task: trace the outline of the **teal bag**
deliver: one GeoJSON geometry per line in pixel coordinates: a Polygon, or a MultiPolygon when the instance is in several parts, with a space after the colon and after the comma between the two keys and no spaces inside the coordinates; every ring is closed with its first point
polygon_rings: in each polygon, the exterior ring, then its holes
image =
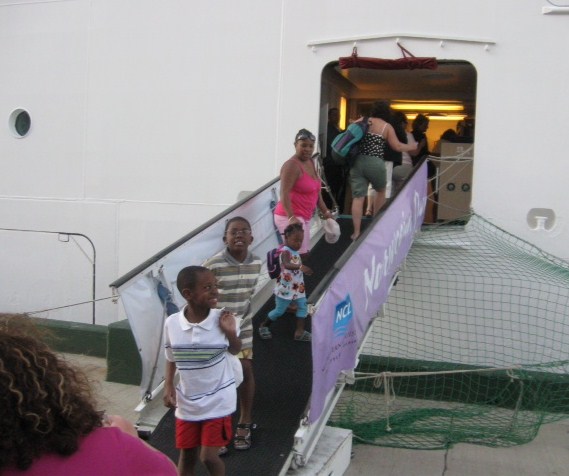
{"type": "Polygon", "coordinates": [[[351,123],[344,132],[338,134],[331,144],[332,158],[335,163],[340,166],[351,166],[359,151],[359,143],[367,132],[369,126],[367,117],[364,117],[362,121],[351,123]]]}

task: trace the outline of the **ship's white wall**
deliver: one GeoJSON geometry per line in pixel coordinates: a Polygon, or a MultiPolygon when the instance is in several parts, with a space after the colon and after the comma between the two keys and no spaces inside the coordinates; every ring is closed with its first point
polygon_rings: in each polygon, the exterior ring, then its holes
{"type": "MultiPolygon", "coordinates": [[[[353,42],[338,43],[315,47],[314,53],[305,47],[309,41],[387,34],[391,33],[402,38],[402,43],[416,56],[435,56],[440,59],[457,59],[469,61],[477,70],[476,152],[474,170],[472,207],[479,213],[509,231],[564,259],[569,260],[568,202],[565,183],[569,170],[563,139],[566,126],[569,122],[569,96],[564,92],[569,76],[569,64],[561,60],[569,37],[569,15],[543,15],[540,10],[546,1],[509,1],[447,2],[359,2],[355,8],[361,15],[338,13],[349,11],[344,1],[317,2],[301,7],[302,1],[287,2],[287,12],[302,9],[306,14],[285,23],[284,39],[283,70],[288,71],[300,62],[305,66],[305,75],[291,75],[283,86],[283,97],[299,96],[303,90],[312,86],[305,78],[317,75],[326,63],[351,53],[353,42]],[[552,208],[557,216],[556,226],[550,231],[533,231],[527,224],[527,214],[531,208],[552,208]],[[487,49],[484,44],[461,42],[447,40],[442,47],[438,40],[403,38],[405,34],[445,38],[486,39],[496,42],[487,49]],[[309,32],[299,36],[298,31],[309,32]]],[[[359,56],[398,57],[399,51],[393,39],[357,42],[359,56]]],[[[282,129],[293,130],[296,118],[293,102],[283,100],[282,129]]],[[[316,124],[318,111],[317,92],[311,90],[306,98],[311,124],[316,124]]]]}
{"type": "MultiPolygon", "coordinates": [[[[569,100],[565,92],[569,67],[563,60],[569,33],[569,15],[542,15],[543,0],[438,1],[404,0],[397,2],[361,0],[350,5],[338,0],[213,2],[196,4],[188,1],[108,0],[21,3],[0,1],[0,60],[2,67],[0,100],[0,161],[0,227],[77,231],[92,238],[97,248],[98,298],[110,295],[107,284],[234,202],[240,190],[254,190],[277,174],[282,162],[291,155],[293,134],[302,126],[318,131],[322,67],[331,61],[351,53],[353,41],[308,48],[309,41],[388,33],[494,40],[496,44],[485,50],[484,44],[407,38],[402,43],[415,55],[470,61],[478,72],[473,208],[496,224],[562,258],[569,259],[565,181],[569,171],[563,139],[569,116],[569,100]],[[557,226],[549,232],[532,232],[525,221],[529,208],[552,208],[558,216],[557,226]],[[6,127],[9,113],[22,106],[32,115],[32,131],[25,139],[15,139],[6,127]]],[[[45,307],[25,296],[20,287],[34,275],[34,265],[19,268],[19,256],[31,254],[25,239],[19,247],[10,242],[10,253],[2,252],[2,260],[21,273],[0,289],[0,302],[9,303],[0,310],[19,311],[45,307]]],[[[396,58],[400,53],[393,38],[358,42],[359,55],[396,58]]],[[[60,290],[74,286],[74,276],[82,273],[79,263],[72,269],[53,277],[52,303],[67,304],[69,297],[60,290]]],[[[118,319],[117,305],[101,307],[100,323],[118,319]]],[[[56,269],[54,253],[37,264],[56,269]]]]}
{"type": "MultiPolygon", "coordinates": [[[[281,5],[273,2],[219,2],[198,7],[186,1],[136,1],[79,1],[0,5],[0,34],[4,41],[0,51],[3,74],[0,96],[0,112],[6,120],[15,108],[25,108],[32,116],[32,132],[24,139],[15,139],[6,126],[0,130],[0,140],[5,172],[0,177],[0,213],[3,218],[0,228],[79,231],[92,238],[97,248],[97,298],[110,296],[109,283],[236,201],[239,190],[255,190],[277,174],[275,139],[277,132],[280,67],[281,5]],[[66,210],[48,220],[37,220],[52,205],[66,210]],[[79,202],[80,207],[66,207],[79,202]]],[[[23,263],[19,256],[30,252],[30,240],[21,232],[5,232],[3,260],[20,274],[6,278],[2,311],[29,311],[82,301],[85,285],[75,282],[74,276],[81,273],[80,263],[52,277],[51,299],[31,299],[21,289],[43,281],[30,277],[36,269],[30,259],[23,263]],[[20,246],[14,245],[14,235],[19,235],[20,246]]],[[[44,315],[56,319],[90,321],[92,312],[80,305],[74,318],[58,310],[44,315]]],[[[98,324],[118,319],[118,306],[97,304],[98,324]]],[[[52,253],[35,263],[56,270],[59,257],[52,253]]]]}

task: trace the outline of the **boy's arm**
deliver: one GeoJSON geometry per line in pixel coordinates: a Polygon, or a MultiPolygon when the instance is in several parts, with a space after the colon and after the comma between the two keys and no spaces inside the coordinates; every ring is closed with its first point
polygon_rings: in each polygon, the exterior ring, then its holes
{"type": "Polygon", "coordinates": [[[166,362],[165,374],[164,389],[163,401],[165,406],[169,408],[176,408],[176,393],[174,383],[174,378],[176,371],[176,366],[175,362],[167,361],[166,362]]]}
{"type": "Polygon", "coordinates": [[[223,311],[221,315],[219,320],[219,324],[220,328],[227,338],[229,343],[228,350],[231,354],[235,355],[240,352],[242,344],[238,336],[237,328],[237,324],[235,316],[231,312],[227,311],[223,311]]]}
{"type": "Polygon", "coordinates": [[[238,354],[241,350],[242,344],[241,339],[234,333],[232,336],[226,334],[226,335],[228,339],[229,343],[228,351],[232,354],[234,355],[238,354]]]}

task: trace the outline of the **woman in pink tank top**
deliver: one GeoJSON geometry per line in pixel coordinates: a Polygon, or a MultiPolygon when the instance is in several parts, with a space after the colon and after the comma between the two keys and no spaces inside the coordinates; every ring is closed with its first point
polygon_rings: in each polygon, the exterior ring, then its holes
{"type": "Polygon", "coordinates": [[[294,223],[302,223],[304,230],[304,240],[299,253],[306,254],[310,249],[310,221],[318,205],[325,218],[331,218],[332,214],[325,204],[321,195],[321,180],[317,173],[312,159],[315,143],[315,136],[309,131],[303,128],[295,135],[295,154],[283,164],[280,173],[281,184],[280,191],[280,200],[274,211],[274,221],[281,234],[288,225],[294,223]]]}

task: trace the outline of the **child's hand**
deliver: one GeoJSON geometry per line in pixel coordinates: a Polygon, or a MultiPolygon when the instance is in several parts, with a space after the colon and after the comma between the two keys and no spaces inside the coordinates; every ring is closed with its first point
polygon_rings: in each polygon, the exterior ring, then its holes
{"type": "Polygon", "coordinates": [[[223,311],[220,316],[219,323],[220,328],[225,335],[232,334],[236,334],[236,321],[235,317],[233,313],[229,311],[223,311]]]}
{"type": "Polygon", "coordinates": [[[313,274],[313,270],[309,267],[305,265],[302,265],[300,269],[304,274],[309,276],[313,274]]]}
{"type": "Polygon", "coordinates": [[[164,391],[163,400],[164,405],[169,408],[176,408],[177,404],[176,403],[176,396],[175,389],[171,388],[173,389],[167,390],[165,387],[164,391]]]}

